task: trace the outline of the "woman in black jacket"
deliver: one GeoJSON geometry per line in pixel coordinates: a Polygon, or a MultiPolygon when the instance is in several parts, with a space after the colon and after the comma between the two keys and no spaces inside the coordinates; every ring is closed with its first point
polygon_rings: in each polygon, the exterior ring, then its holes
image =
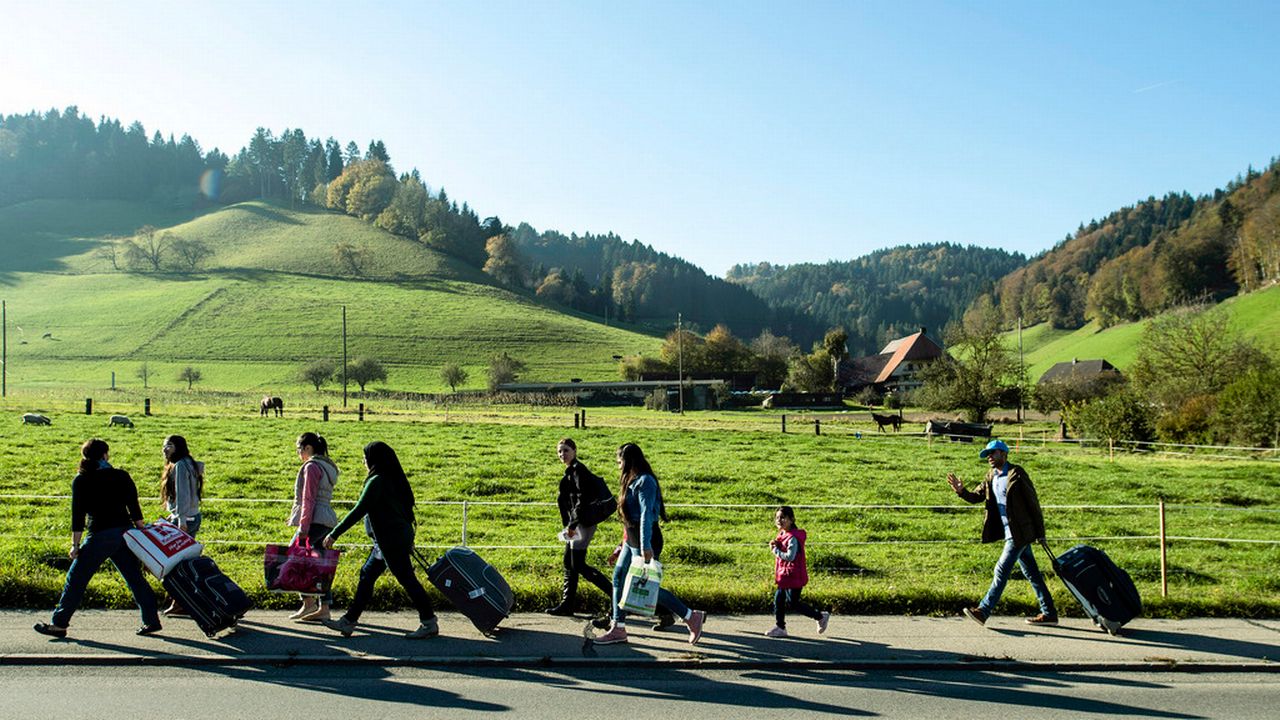
{"type": "Polygon", "coordinates": [[[577,607],[577,588],[580,575],[612,599],[612,584],[607,576],[586,562],[587,551],[599,522],[616,512],[616,501],[606,483],[578,461],[576,444],[568,437],[558,442],[557,455],[566,467],[560,483],[557,500],[566,542],[563,560],[563,577],[560,603],[545,610],[549,615],[572,616],[577,607]]]}
{"type": "Polygon", "coordinates": [[[124,542],[124,532],[132,527],[144,527],[135,483],[128,473],[109,465],[109,445],[101,439],[91,439],[82,446],[78,473],[72,482],[72,539],[69,555],[72,561],[60,599],[49,623],[35,623],[34,631],[55,637],[65,637],[71,618],[82,600],[89,581],[103,562],[110,560],[123,578],[140,610],[143,624],[137,631],[137,635],[149,635],[161,629],[156,598],[150,585],[144,576],[138,560],[124,542]],[[87,519],[88,535],[83,537],[87,519]]]}

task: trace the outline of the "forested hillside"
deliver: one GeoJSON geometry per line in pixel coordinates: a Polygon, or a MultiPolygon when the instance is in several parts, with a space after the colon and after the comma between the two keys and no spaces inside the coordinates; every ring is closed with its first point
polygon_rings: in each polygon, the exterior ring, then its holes
{"type": "Polygon", "coordinates": [[[1214,194],[1193,198],[1185,193],[1170,193],[1161,198],[1153,197],[1081,226],[1076,233],[999,281],[993,296],[1007,326],[1012,327],[1020,316],[1026,325],[1047,322],[1057,329],[1075,329],[1094,319],[1103,327],[1148,317],[1171,307],[1194,300],[1218,300],[1280,281],[1280,161],[1273,161],[1265,171],[1250,169],[1214,194]]]}
{"type": "Polygon", "coordinates": [[[767,329],[806,345],[821,336],[827,326],[790,307],[774,308],[746,288],[708,275],[700,268],[684,260],[657,251],[637,241],[627,242],[615,235],[566,235],[550,230],[541,233],[523,223],[510,234],[516,250],[528,269],[529,285],[540,297],[596,315],[606,315],[667,330],[680,312],[688,325],[705,332],[718,324],[726,324],[736,335],[750,339],[767,329]]]}
{"type": "MultiPolygon", "coordinates": [[[[191,136],[148,135],[143,126],[105,118],[96,123],[74,108],[0,117],[0,208],[38,199],[143,201],[178,213],[255,200],[275,201],[296,209],[317,208],[341,212],[483,270],[492,283],[603,318],[614,318],[666,331],[680,312],[692,327],[706,331],[722,322],[744,337],[753,337],[766,328],[807,343],[825,329],[792,310],[775,310],[743,288],[712,277],[690,263],[612,234],[567,237],[552,230],[540,235],[525,223],[513,228],[494,216],[486,217],[427,184],[416,169],[397,175],[385,143],[373,139],[363,152],[356,143],[310,137],[301,129],[286,129],[278,135],[260,127],[246,145],[231,157],[216,148],[207,152],[191,136]]],[[[147,258],[156,236],[129,227],[118,250],[126,266],[157,271],[163,269],[147,258]]],[[[367,251],[360,243],[334,237],[321,258],[356,275],[363,274],[367,251]]],[[[189,257],[218,255],[215,238],[172,238],[189,257]]]]}
{"type": "Polygon", "coordinates": [[[892,247],[850,261],[778,266],[765,263],[732,267],[726,278],[754,292],[775,307],[810,315],[826,326],[842,326],[849,332],[849,349],[855,355],[876,353],[890,340],[917,331],[922,325],[940,337],[945,324],[957,319],[975,297],[990,290],[995,281],[1026,262],[1023,255],[999,250],[949,244],[892,247]]]}

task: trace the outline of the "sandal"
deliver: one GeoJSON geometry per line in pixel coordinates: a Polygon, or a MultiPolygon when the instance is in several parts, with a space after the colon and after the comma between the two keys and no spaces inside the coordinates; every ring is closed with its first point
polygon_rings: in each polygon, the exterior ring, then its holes
{"type": "Polygon", "coordinates": [[[42,622],[33,624],[33,629],[38,633],[58,638],[65,638],[67,633],[67,628],[55,625],[51,623],[44,623],[42,622]]]}

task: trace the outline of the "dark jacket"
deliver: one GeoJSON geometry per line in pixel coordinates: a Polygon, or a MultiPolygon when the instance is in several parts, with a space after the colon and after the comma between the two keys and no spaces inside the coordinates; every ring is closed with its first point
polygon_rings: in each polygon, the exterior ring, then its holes
{"type": "Polygon", "coordinates": [[[575,459],[572,463],[567,466],[559,485],[557,502],[563,526],[575,529],[580,525],[596,525],[616,512],[616,501],[604,480],[594,474],[584,465],[575,459]]]}
{"type": "Polygon", "coordinates": [[[136,487],[130,475],[123,470],[105,466],[85,474],[78,474],[72,482],[72,531],[81,532],[87,527],[90,533],[120,527],[129,527],[142,518],[136,487]]]}
{"type": "MultiPolygon", "coordinates": [[[[1016,546],[1023,546],[1045,537],[1044,520],[1036,491],[1026,471],[1020,466],[1009,463],[1009,481],[1006,505],[1010,533],[1016,546]]],[[[981,541],[985,543],[1003,541],[1005,537],[1003,525],[991,485],[995,472],[994,468],[989,471],[985,480],[975,491],[963,490],[957,494],[969,503],[985,502],[985,515],[981,541]]]]}
{"type": "Polygon", "coordinates": [[[368,477],[361,494],[355,505],[329,534],[336,539],[367,515],[371,529],[380,547],[385,548],[404,549],[412,547],[415,531],[415,517],[413,504],[401,482],[399,487],[393,480],[375,474],[368,477]]]}

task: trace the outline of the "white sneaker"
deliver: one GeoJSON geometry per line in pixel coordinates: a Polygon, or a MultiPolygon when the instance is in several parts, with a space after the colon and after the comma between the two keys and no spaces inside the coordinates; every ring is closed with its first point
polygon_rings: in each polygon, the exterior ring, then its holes
{"type": "Polygon", "coordinates": [[[438,620],[433,617],[428,621],[423,623],[415,630],[406,634],[405,637],[409,639],[422,639],[432,637],[439,635],[438,620]]]}
{"type": "Polygon", "coordinates": [[[783,638],[788,636],[786,629],[779,626],[776,626],[765,632],[765,636],[773,638],[783,638]]]}
{"type": "Polygon", "coordinates": [[[824,611],[816,622],[817,634],[825,634],[827,629],[831,615],[830,612],[826,612],[824,611]]]}

